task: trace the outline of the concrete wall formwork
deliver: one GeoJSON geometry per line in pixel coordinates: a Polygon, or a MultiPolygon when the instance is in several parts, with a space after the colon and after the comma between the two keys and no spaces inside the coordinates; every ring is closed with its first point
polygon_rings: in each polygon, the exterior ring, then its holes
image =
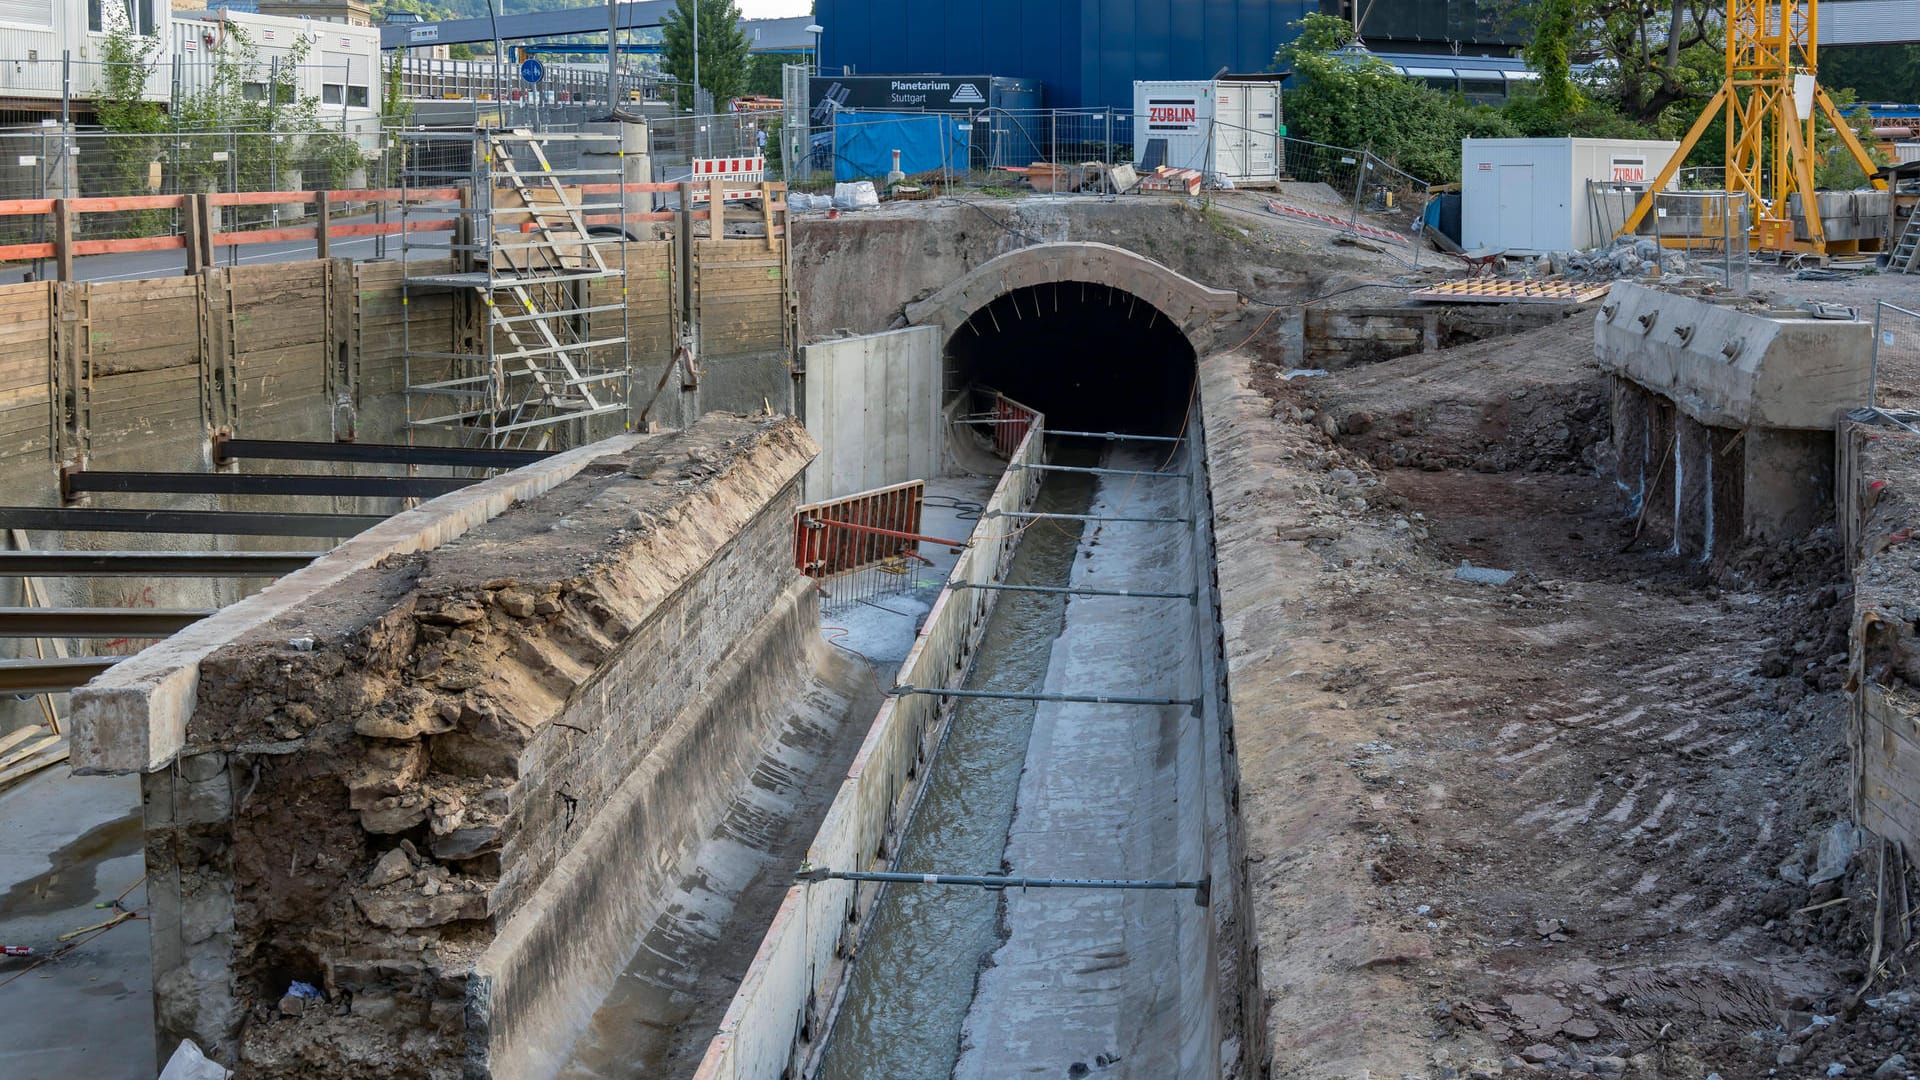
{"type": "Polygon", "coordinates": [[[430,553],[361,570],[207,655],[177,765],[145,776],[160,1041],[190,1036],[251,1076],[348,1074],[405,1062],[410,1075],[538,1076],[552,1069],[620,970],[638,933],[658,915],[684,856],[715,826],[805,688],[818,651],[813,592],[791,566],[790,519],[812,443],[792,420],[710,417],[686,432],[647,439],[430,553]],[[319,986],[352,1011],[286,1016],[275,1006],[292,979],[319,986]]]}
{"type": "MultiPolygon", "coordinates": [[[[852,952],[877,898],[878,888],[840,881],[796,885],[789,890],[696,1073],[698,1080],[769,1080],[804,1073],[824,1045],[852,952]]],[[[808,864],[834,868],[885,869],[913,805],[919,771],[937,741],[947,713],[939,698],[911,694],[886,699],[806,854],[808,864]]],[[[946,588],[939,594],[895,680],[899,685],[956,686],[963,680],[998,594],[991,590],[946,588]]],[[[1011,561],[1021,533],[992,516],[994,511],[1026,510],[1039,492],[1040,472],[1010,468],[999,481],[948,580],[982,584],[1000,580],[1011,561]]],[[[1034,424],[1013,454],[1015,464],[1042,461],[1044,419],[1034,424]]]]}
{"type": "Polygon", "coordinates": [[[814,343],[803,348],[803,385],[801,417],[822,451],[807,473],[806,497],[813,502],[917,479],[927,479],[939,474],[945,429],[941,415],[943,338],[936,328],[920,327],[814,343]]]}

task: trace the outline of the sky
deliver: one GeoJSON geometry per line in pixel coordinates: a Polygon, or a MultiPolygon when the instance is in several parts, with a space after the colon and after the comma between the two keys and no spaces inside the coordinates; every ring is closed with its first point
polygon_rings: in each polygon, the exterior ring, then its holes
{"type": "Polygon", "coordinates": [[[812,0],[736,0],[736,5],[744,18],[771,18],[797,16],[809,14],[812,9],[812,0]]]}

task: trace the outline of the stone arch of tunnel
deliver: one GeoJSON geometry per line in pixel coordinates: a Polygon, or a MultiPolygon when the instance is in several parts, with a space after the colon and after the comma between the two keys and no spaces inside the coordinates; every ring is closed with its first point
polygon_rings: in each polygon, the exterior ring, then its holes
{"type": "Polygon", "coordinates": [[[1211,341],[1213,321],[1238,312],[1241,300],[1234,292],[1209,288],[1137,253],[1101,243],[1054,243],[1024,247],[986,262],[925,300],[907,306],[909,322],[943,328],[949,389],[985,384],[1043,411],[1053,428],[1159,432],[1177,430],[1193,397],[1195,365],[1211,341]]]}

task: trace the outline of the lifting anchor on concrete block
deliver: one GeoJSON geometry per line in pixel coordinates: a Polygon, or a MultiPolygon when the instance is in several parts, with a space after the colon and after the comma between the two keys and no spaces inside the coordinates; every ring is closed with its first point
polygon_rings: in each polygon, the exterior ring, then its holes
{"type": "Polygon", "coordinates": [[[983,590],[1081,596],[1182,599],[1192,602],[1196,600],[1196,592],[1151,591],[1119,589],[1106,589],[1069,586],[1065,587],[999,584],[980,584],[963,581],[952,582],[951,587],[957,589],[976,589],[983,590]]]}
{"type": "Polygon", "coordinates": [[[1008,692],[942,688],[923,688],[900,684],[887,692],[892,696],[921,695],[947,697],[1073,703],[1150,705],[1183,705],[1198,711],[1203,703],[1200,698],[1182,699],[1130,696],[1008,692]]]}
{"type": "Polygon", "coordinates": [[[796,873],[795,880],[807,883],[835,880],[900,884],[970,886],[991,890],[1042,888],[1102,889],[1113,890],[1192,890],[1196,906],[1207,907],[1210,903],[1210,877],[1193,880],[1082,879],[1016,877],[995,875],[960,875],[881,872],[839,871],[803,864],[796,873]]]}

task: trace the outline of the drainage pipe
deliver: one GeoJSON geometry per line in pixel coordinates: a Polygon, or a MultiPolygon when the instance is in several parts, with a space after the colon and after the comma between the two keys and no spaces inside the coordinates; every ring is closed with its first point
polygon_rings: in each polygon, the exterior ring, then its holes
{"type": "Polygon", "coordinates": [[[1210,903],[1210,878],[1189,881],[1173,880],[1083,879],[1036,878],[989,875],[959,875],[876,872],[840,871],[803,865],[796,873],[795,880],[811,883],[827,880],[842,880],[906,884],[973,886],[993,890],[1013,888],[1064,888],[1130,890],[1194,890],[1196,905],[1204,907],[1210,903]]]}
{"type": "Polygon", "coordinates": [[[889,696],[924,695],[944,697],[1075,703],[1152,705],[1156,706],[1179,705],[1199,708],[1202,702],[1197,698],[1183,699],[1119,696],[1082,695],[1050,693],[1029,693],[971,690],[952,688],[928,688],[900,685],[888,691],[889,696]]]}
{"type": "Polygon", "coordinates": [[[952,588],[970,588],[983,590],[1088,596],[1183,599],[1190,601],[1195,600],[1196,594],[1192,592],[1148,591],[1078,587],[1040,586],[1000,584],[981,584],[961,581],[950,583],[952,588]]]}

